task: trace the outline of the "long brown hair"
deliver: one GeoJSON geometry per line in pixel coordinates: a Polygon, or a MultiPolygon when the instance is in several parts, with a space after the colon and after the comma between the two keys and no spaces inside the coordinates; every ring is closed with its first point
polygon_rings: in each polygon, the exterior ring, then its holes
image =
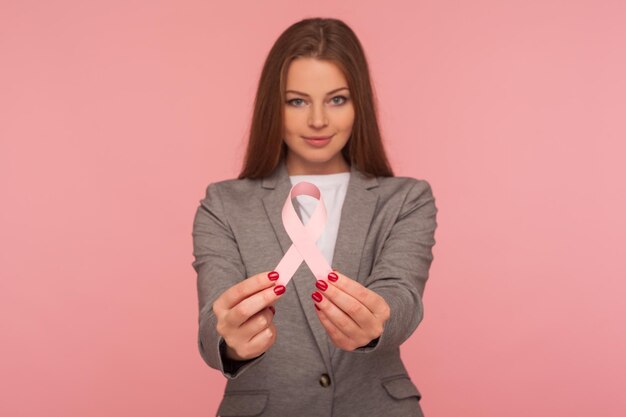
{"type": "Polygon", "coordinates": [[[292,60],[299,57],[311,57],[332,62],[340,68],[347,80],[354,106],[355,116],[351,136],[341,152],[347,163],[354,166],[364,174],[376,176],[394,176],[385,153],[378,124],[376,105],[365,54],[358,38],[349,26],[340,20],[332,18],[308,18],[292,24],[278,38],[268,54],[261,73],[255,100],[248,144],[242,169],[238,178],[261,178],[270,175],[281,161],[285,159],[288,149],[282,138],[283,126],[283,103],[285,95],[286,74],[292,60]]]}

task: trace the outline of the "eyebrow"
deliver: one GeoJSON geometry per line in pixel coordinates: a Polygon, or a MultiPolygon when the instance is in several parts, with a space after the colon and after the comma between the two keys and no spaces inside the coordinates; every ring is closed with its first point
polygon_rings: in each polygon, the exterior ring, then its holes
{"type": "MultiPolygon", "coordinates": [[[[293,90],[288,90],[284,93],[293,93],[298,94],[304,96],[310,97],[308,94],[301,92],[293,90]]],[[[332,94],[341,90],[348,89],[348,87],[341,87],[327,93],[326,95],[328,95],[332,94]]]]}

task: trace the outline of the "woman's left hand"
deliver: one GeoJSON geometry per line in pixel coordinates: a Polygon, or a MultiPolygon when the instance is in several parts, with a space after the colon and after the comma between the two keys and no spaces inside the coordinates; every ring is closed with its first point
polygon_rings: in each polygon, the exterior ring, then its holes
{"type": "Polygon", "coordinates": [[[384,323],[390,318],[390,309],[384,298],[355,281],[336,271],[329,273],[328,281],[317,280],[316,286],[320,290],[312,294],[319,319],[333,342],[338,348],[348,351],[364,346],[382,334],[384,323]]]}

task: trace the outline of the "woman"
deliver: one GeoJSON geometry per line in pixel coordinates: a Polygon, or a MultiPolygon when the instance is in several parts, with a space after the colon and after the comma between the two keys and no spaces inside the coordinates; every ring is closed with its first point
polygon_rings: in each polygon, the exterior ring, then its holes
{"type": "MultiPolygon", "coordinates": [[[[437,208],[428,181],[394,176],[383,149],[365,55],[355,33],[341,20],[314,18],[294,23],[280,36],[269,53],[259,81],[248,147],[240,177],[210,184],[196,214],[193,227],[195,269],[198,275],[199,315],[199,350],[205,362],[229,379],[217,414],[223,416],[422,416],[419,393],[401,361],[399,347],[413,332],[423,317],[422,296],[432,259],[437,208]],[[282,224],[281,209],[293,185],[304,180],[319,186],[329,217],[318,246],[334,270],[327,279],[316,281],[304,262],[286,287],[275,283],[279,276],[274,269],[292,243],[282,224]]],[[[307,223],[317,202],[300,195],[297,200],[302,222],[307,223]]]]}

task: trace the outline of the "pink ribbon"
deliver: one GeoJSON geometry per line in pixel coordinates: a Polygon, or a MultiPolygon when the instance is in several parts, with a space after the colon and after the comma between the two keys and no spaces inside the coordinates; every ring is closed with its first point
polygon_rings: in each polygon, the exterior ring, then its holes
{"type": "Polygon", "coordinates": [[[332,269],[316,244],[323,230],[327,220],[327,213],[319,188],[313,184],[303,181],[293,185],[282,209],[282,217],[284,228],[293,242],[275,269],[280,275],[275,285],[286,285],[304,260],[317,280],[326,280],[332,269]],[[293,198],[301,195],[308,195],[319,200],[317,205],[309,221],[303,225],[296,212],[292,202],[293,198]]]}

